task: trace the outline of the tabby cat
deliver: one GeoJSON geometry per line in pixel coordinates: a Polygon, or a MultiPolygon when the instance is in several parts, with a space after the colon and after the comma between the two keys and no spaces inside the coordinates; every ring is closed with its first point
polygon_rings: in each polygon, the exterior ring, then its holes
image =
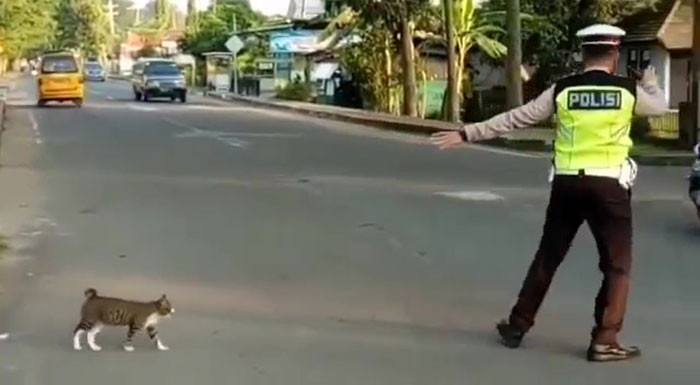
{"type": "Polygon", "coordinates": [[[130,352],[134,350],[132,339],[136,332],[145,329],[151,339],[159,350],[168,350],[167,346],[163,345],[158,336],[156,325],[161,318],[168,317],[175,312],[165,295],[156,301],[148,302],[139,302],[99,296],[95,289],[90,288],[84,292],[86,299],[81,309],[81,319],[74,331],[73,344],[75,350],[82,350],[81,341],[82,334],[87,333],[87,342],[91,350],[100,351],[101,347],[96,344],[95,338],[104,325],[115,326],[128,326],[127,338],[123,346],[125,350],[130,352]]]}

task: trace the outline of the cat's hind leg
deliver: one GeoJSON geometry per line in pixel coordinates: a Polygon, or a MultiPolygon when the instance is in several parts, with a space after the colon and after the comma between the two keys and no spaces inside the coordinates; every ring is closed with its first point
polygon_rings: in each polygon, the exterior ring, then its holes
{"type": "Polygon", "coordinates": [[[123,347],[125,351],[130,352],[134,351],[133,340],[133,335],[142,328],[135,324],[131,324],[130,326],[129,324],[129,329],[127,334],[127,338],[124,343],[123,347]]]}
{"type": "Polygon", "coordinates": [[[92,322],[85,320],[81,320],[74,330],[73,342],[73,346],[74,350],[82,350],[81,342],[81,338],[83,334],[85,334],[87,330],[91,330],[94,325],[92,322]]]}
{"type": "Polygon", "coordinates": [[[103,348],[96,344],[95,339],[97,334],[101,331],[102,327],[102,325],[98,324],[93,326],[88,332],[87,330],[87,341],[89,346],[92,351],[99,351],[103,348]]]}

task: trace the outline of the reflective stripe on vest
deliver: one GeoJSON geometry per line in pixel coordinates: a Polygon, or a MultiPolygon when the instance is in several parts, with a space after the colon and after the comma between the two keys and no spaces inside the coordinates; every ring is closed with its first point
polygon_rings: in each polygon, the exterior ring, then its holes
{"type": "Polygon", "coordinates": [[[557,133],[555,145],[555,167],[565,169],[608,168],[620,166],[628,156],[632,143],[630,132],[636,97],[626,88],[613,85],[578,85],[565,88],[555,96],[557,111],[557,133]]]}

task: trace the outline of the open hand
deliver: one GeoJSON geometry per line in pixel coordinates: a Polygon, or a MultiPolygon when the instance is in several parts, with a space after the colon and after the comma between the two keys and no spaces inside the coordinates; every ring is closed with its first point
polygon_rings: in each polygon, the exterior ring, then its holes
{"type": "Polygon", "coordinates": [[[442,131],[433,134],[430,139],[431,143],[435,145],[441,149],[441,150],[453,148],[457,147],[463,144],[464,142],[461,135],[460,135],[459,131],[442,131]]]}
{"type": "Polygon", "coordinates": [[[644,71],[642,77],[641,82],[643,86],[657,86],[658,84],[658,80],[655,67],[650,65],[644,71]]]}

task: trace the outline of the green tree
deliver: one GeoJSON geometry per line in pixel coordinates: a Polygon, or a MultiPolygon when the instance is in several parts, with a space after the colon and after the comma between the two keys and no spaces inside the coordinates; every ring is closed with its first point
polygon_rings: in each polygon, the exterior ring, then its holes
{"type": "Polygon", "coordinates": [[[132,0],[112,0],[116,6],[117,15],[115,17],[115,21],[118,31],[122,33],[132,27],[136,24],[136,11],[137,10],[133,9],[134,1],[132,0]]]}
{"type": "Polygon", "coordinates": [[[365,28],[372,29],[372,26],[383,26],[393,36],[399,36],[398,46],[401,59],[401,70],[403,93],[403,114],[410,116],[418,116],[418,100],[416,74],[416,60],[414,38],[417,22],[432,9],[430,0],[346,0],[342,1],[334,1],[326,5],[328,11],[337,11],[339,6],[348,6],[355,11],[359,20],[357,24],[365,28]]]}
{"type": "Polygon", "coordinates": [[[2,0],[0,4],[0,42],[3,46],[4,52],[10,61],[30,55],[37,51],[49,46],[54,33],[56,24],[54,16],[55,12],[55,5],[53,0],[2,0]]]}
{"type": "Polygon", "coordinates": [[[196,55],[200,55],[205,52],[212,51],[225,50],[225,43],[228,39],[233,28],[234,15],[239,30],[252,28],[261,25],[265,20],[264,16],[254,11],[244,3],[233,3],[231,4],[221,4],[217,6],[216,11],[211,9],[207,11],[199,13],[195,26],[187,30],[184,38],[181,43],[184,50],[189,53],[196,55]]]}
{"type": "Polygon", "coordinates": [[[78,49],[86,55],[104,55],[107,47],[110,41],[107,16],[100,0],[60,0],[58,7],[56,16],[57,28],[55,39],[55,45],[61,48],[71,48],[78,49]]]}
{"type": "Polygon", "coordinates": [[[167,30],[171,29],[175,27],[176,17],[176,9],[175,5],[170,2],[170,0],[155,0],[155,20],[156,28],[162,30],[167,30]]]}
{"type": "Polygon", "coordinates": [[[187,12],[186,25],[187,29],[196,27],[197,15],[196,5],[196,1],[194,0],[188,0],[187,5],[187,12]]]}
{"type": "MultiPolygon", "coordinates": [[[[540,89],[544,88],[554,80],[572,72],[575,68],[574,54],[579,51],[578,41],[575,35],[577,30],[595,22],[616,23],[624,17],[633,13],[656,5],[659,0],[520,0],[521,11],[528,14],[543,16],[523,19],[523,61],[538,68],[533,80],[533,85],[540,89]]],[[[486,12],[501,12],[505,10],[505,0],[489,0],[482,6],[486,12]]],[[[494,22],[501,27],[505,26],[505,20],[495,20],[494,22]]]]}
{"type": "Polygon", "coordinates": [[[325,3],[327,15],[334,17],[320,37],[327,48],[334,49],[343,41],[351,41],[340,49],[340,63],[352,74],[357,84],[361,87],[364,101],[375,110],[395,114],[401,113],[398,104],[399,98],[398,94],[400,81],[398,76],[397,65],[394,59],[398,54],[397,40],[390,27],[385,20],[379,18],[372,20],[349,6],[347,0],[333,0],[325,3]]]}

